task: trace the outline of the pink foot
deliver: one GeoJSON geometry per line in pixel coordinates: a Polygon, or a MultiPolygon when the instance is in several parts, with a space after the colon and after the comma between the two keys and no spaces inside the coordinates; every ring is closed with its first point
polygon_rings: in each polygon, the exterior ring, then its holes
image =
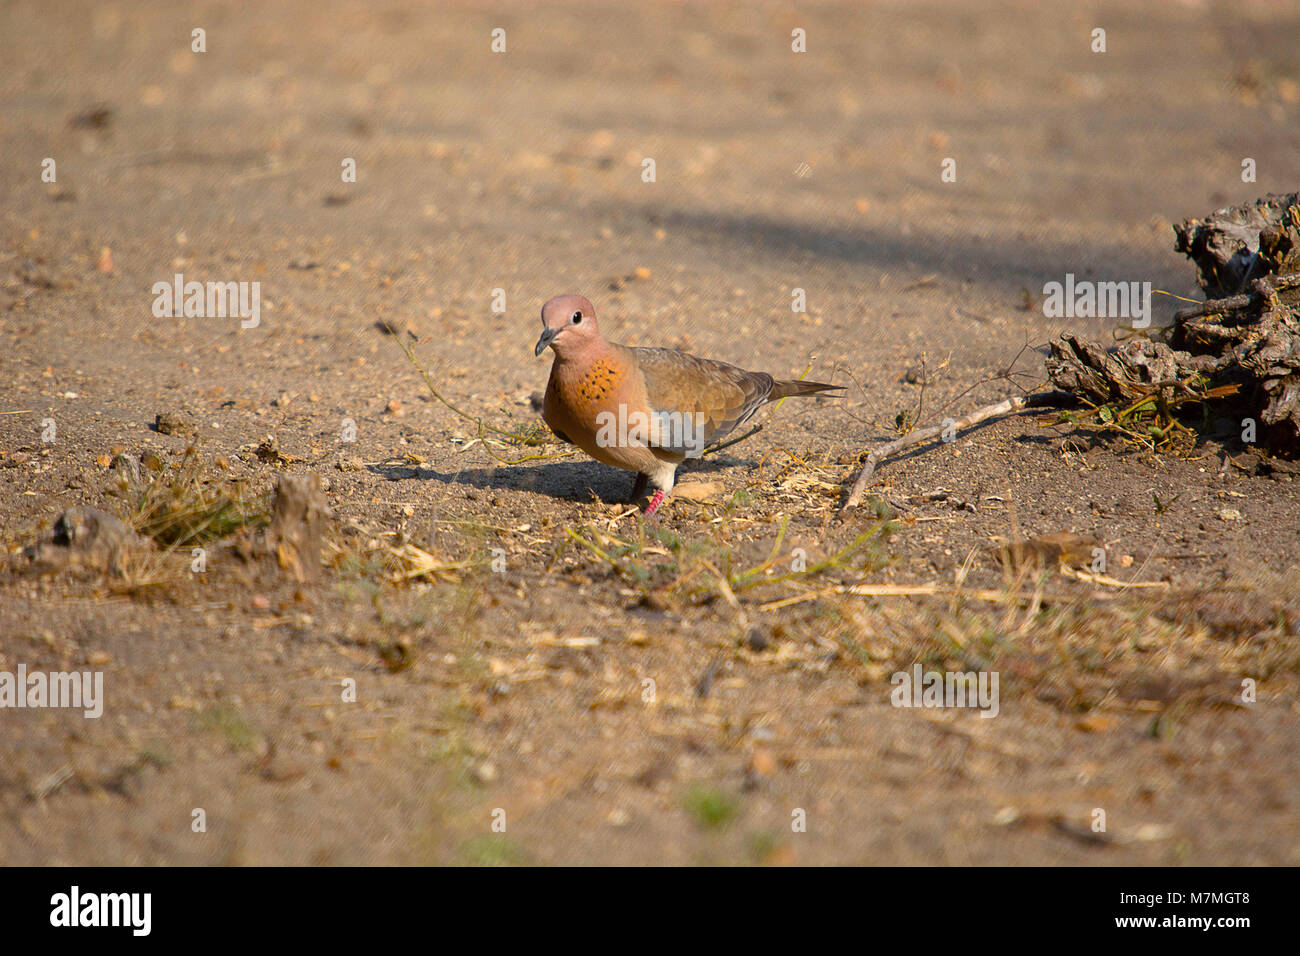
{"type": "Polygon", "coordinates": [[[664,499],[666,493],[661,489],[657,489],[654,494],[643,513],[645,517],[653,517],[664,499]]]}

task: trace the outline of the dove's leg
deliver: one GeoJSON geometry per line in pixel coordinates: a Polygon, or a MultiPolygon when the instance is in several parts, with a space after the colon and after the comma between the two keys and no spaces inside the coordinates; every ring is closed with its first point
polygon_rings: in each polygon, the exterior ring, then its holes
{"type": "Polygon", "coordinates": [[[645,517],[653,517],[668,493],[670,493],[675,483],[675,474],[677,463],[670,461],[660,461],[656,464],[648,478],[653,482],[656,489],[652,498],[643,513],[645,517]]]}
{"type": "Polygon", "coordinates": [[[655,515],[665,496],[665,492],[661,489],[656,489],[652,498],[643,513],[645,517],[649,518],[655,515]]]}
{"type": "Polygon", "coordinates": [[[644,473],[638,472],[635,481],[630,499],[632,503],[636,503],[645,492],[648,481],[648,476],[644,473]]]}

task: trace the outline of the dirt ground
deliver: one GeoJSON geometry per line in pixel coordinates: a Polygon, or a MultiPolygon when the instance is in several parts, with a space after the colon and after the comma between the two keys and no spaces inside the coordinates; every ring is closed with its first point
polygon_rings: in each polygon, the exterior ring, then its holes
{"type": "MultiPolygon", "coordinates": [[[[0,8],[0,183],[0,544],[0,670],[101,670],[107,699],[99,720],[66,710],[0,710],[0,862],[11,864],[1300,864],[1300,484],[1289,472],[1249,475],[1223,460],[1242,449],[1231,422],[1184,449],[1153,450],[1018,415],[884,463],[864,509],[838,514],[865,451],[897,434],[1042,385],[1045,344],[1062,330],[1109,336],[1115,320],[1044,318],[1040,290],[1065,275],[1131,281],[1197,299],[1193,267],[1173,251],[1172,222],[1300,183],[1300,13],[1289,3],[286,3],[9,3],[0,8]],[[685,479],[721,483],[704,501],[673,498],[648,522],[624,505],[632,477],[549,444],[529,449],[491,440],[433,396],[398,344],[409,343],[444,398],[501,429],[534,425],[550,359],[533,357],[542,302],[565,291],[589,296],[611,341],[673,346],[754,369],[848,385],[845,399],[786,401],[754,436],[686,470],[685,479]],[[281,472],[321,474],[331,514],[322,579],[301,584],[212,539],[198,574],[188,547],[153,552],[122,574],[32,573],[22,553],[68,507],[86,504],[138,522],[141,502],[117,455],[159,487],[191,466],[212,493],[237,487],[263,507],[281,472]],[[1003,570],[990,548],[995,536],[1094,535],[1124,587],[1003,570]],[[891,675],[912,668],[998,672],[1000,713],[891,707],[891,675]],[[154,283],[260,281],[261,319],[154,316],[154,283]],[[852,584],[954,586],[963,593],[913,597],[841,594],[852,584]]],[[[1168,324],[1179,300],[1156,295],[1155,325],[1168,324]]]]}

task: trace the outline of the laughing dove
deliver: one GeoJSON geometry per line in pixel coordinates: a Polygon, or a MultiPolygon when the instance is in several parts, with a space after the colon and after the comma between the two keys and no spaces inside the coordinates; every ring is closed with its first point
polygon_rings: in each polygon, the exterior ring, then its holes
{"type": "Polygon", "coordinates": [[[638,472],[632,499],[638,498],[649,480],[656,490],[644,513],[652,517],[674,485],[676,468],[686,457],[696,457],[747,420],[766,403],[786,397],[808,395],[843,387],[804,381],[776,381],[770,374],[747,371],[727,363],[700,358],[675,349],[629,347],[607,342],[598,330],[594,308],[588,298],[565,294],[547,301],[542,310],[543,331],[534,351],[539,356],[549,346],[555,354],[543,405],[543,418],[560,439],[577,446],[597,461],[638,472]]]}

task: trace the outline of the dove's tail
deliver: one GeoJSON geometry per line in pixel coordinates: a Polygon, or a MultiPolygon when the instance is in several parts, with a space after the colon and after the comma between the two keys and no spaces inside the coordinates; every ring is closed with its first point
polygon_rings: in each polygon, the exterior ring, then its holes
{"type": "Polygon", "coordinates": [[[768,400],[774,401],[787,397],[807,396],[829,390],[843,390],[843,386],[800,380],[775,381],[768,400]]]}

